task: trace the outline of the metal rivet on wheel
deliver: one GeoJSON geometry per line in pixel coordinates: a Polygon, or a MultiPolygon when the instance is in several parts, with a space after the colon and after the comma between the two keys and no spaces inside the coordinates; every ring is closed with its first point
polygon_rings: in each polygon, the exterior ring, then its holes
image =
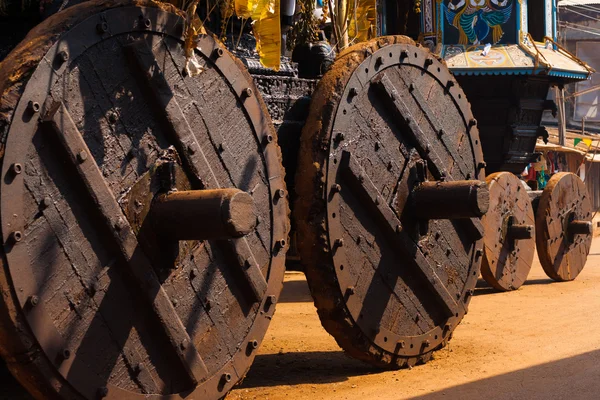
{"type": "Polygon", "coordinates": [[[242,92],[243,97],[248,98],[252,96],[253,96],[253,90],[250,88],[245,88],[242,92]]]}
{"type": "Polygon", "coordinates": [[[272,136],[274,135],[269,134],[265,136],[264,143],[265,145],[270,143],[273,142],[274,137],[272,136]]]}
{"type": "Polygon", "coordinates": [[[277,189],[275,193],[275,199],[281,199],[285,197],[285,190],[281,189],[277,189]]]}
{"type": "Polygon", "coordinates": [[[477,120],[473,118],[469,120],[469,127],[473,127],[477,125],[477,120]]]}
{"type": "Polygon", "coordinates": [[[96,25],[96,29],[99,34],[101,34],[106,33],[108,29],[108,25],[107,22],[101,22],[96,25]]]}
{"type": "Polygon", "coordinates": [[[150,28],[151,26],[151,22],[149,18],[145,18],[147,19],[144,19],[144,24],[145,28],[150,28]]]}
{"type": "Polygon", "coordinates": [[[37,306],[39,303],[39,298],[37,295],[33,295],[29,297],[28,300],[29,305],[33,307],[37,306]]]}
{"type": "Polygon", "coordinates": [[[355,287],[353,286],[349,286],[348,288],[347,286],[346,292],[348,295],[352,295],[355,294],[355,287]]]}
{"type": "Polygon", "coordinates": [[[10,170],[14,175],[22,173],[22,165],[19,163],[13,163],[10,168],[10,170]]]}
{"type": "Polygon", "coordinates": [[[223,56],[224,54],[224,52],[222,48],[217,48],[213,51],[213,55],[215,58],[219,58],[223,56]]]}
{"type": "Polygon", "coordinates": [[[230,373],[226,373],[222,375],[222,379],[224,383],[228,383],[232,381],[231,380],[232,378],[230,373]]]}
{"type": "Polygon", "coordinates": [[[36,113],[40,111],[40,105],[38,102],[30,101],[28,103],[28,110],[31,112],[36,113]]]}
{"type": "Polygon", "coordinates": [[[344,243],[344,240],[341,238],[337,238],[339,239],[336,239],[334,243],[335,247],[343,247],[344,243]]]}
{"type": "Polygon", "coordinates": [[[276,298],[274,295],[270,295],[266,298],[265,303],[265,310],[268,311],[271,307],[273,305],[276,303],[276,298]]]}
{"type": "Polygon", "coordinates": [[[86,152],[87,151],[81,150],[77,155],[77,159],[79,163],[82,163],[86,161],[88,156],[86,152]]]}
{"type": "Polygon", "coordinates": [[[410,57],[409,56],[409,52],[406,50],[402,50],[400,54],[401,59],[406,58],[410,57]]]}
{"type": "Polygon", "coordinates": [[[332,185],[332,189],[331,189],[333,193],[337,193],[341,192],[342,188],[341,185],[337,184],[333,184],[335,185],[332,185]]]}
{"type": "Polygon", "coordinates": [[[63,63],[67,61],[69,57],[69,53],[65,50],[58,52],[57,57],[58,61],[62,62],[63,63]]]}
{"type": "Polygon", "coordinates": [[[15,243],[19,242],[22,240],[23,236],[21,231],[15,231],[10,234],[10,240],[15,243]]]}
{"type": "Polygon", "coordinates": [[[433,62],[434,62],[432,58],[427,58],[425,61],[425,67],[427,67],[433,64],[433,62]]]}
{"type": "Polygon", "coordinates": [[[68,360],[71,356],[71,351],[68,349],[63,349],[61,354],[62,354],[63,361],[64,360],[68,360]]]}
{"type": "Polygon", "coordinates": [[[249,343],[250,348],[252,349],[256,349],[258,348],[259,344],[258,340],[251,340],[249,343]]]}
{"type": "Polygon", "coordinates": [[[358,95],[358,91],[357,88],[353,87],[351,89],[350,87],[349,95],[352,97],[354,97],[358,95]]]}

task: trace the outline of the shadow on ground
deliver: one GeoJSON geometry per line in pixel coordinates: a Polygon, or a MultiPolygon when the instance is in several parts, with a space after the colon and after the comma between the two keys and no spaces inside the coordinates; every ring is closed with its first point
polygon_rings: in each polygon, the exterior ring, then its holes
{"type": "Polygon", "coordinates": [[[584,354],[551,362],[480,380],[412,398],[421,400],[452,399],[492,399],[496,400],[513,399],[599,399],[600,387],[600,349],[584,354]]]}
{"type": "Polygon", "coordinates": [[[296,280],[288,281],[284,282],[283,289],[281,293],[279,301],[280,303],[309,302],[313,302],[313,299],[310,293],[306,279],[296,280]]]}
{"type": "Polygon", "coordinates": [[[257,356],[249,372],[240,388],[247,388],[303,384],[316,384],[348,381],[348,377],[381,373],[380,369],[373,368],[364,363],[351,358],[341,351],[327,351],[323,352],[301,352],[261,355],[257,356]]]}

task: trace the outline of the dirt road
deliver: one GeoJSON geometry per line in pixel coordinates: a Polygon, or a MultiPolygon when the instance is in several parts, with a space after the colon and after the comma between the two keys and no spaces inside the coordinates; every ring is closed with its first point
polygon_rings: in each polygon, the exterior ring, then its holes
{"type": "MultiPolygon", "coordinates": [[[[302,274],[289,274],[273,321],[254,364],[242,386],[232,392],[227,398],[236,400],[261,399],[356,399],[360,400],[413,398],[429,400],[440,399],[600,399],[600,238],[596,238],[585,270],[574,283],[556,283],[547,279],[537,261],[524,287],[513,293],[495,293],[480,282],[468,314],[456,331],[449,347],[436,353],[435,359],[425,365],[408,370],[380,372],[345,356],[332,338],[322,329],[302,274]]],[[[0,370],[0,399],[29,399],[22,391],[9,382],[13,380],[0,370]]]]}
{"type": "Polygon", "coordinates": [[[333,339],[321,327],[302,274],[288,275],[277,311],[255,362],[242,386],[231,393],[228,399],[400,399],[404,398],[437,399],[600,399],[600,238],[596,238],[585,269],[575,282],[555,283],[546,277],[537,261],[531,272],[529,281],[515,293],[495,293],[480,283],[467,315],[456,331],[449,347],[436,353],[435,359],[425,365],[408,370],[380,372],[345,356],[333,339]]]}

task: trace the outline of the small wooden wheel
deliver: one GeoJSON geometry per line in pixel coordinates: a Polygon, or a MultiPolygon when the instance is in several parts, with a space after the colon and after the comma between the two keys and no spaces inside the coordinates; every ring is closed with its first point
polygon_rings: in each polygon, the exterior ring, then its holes
{"type": "Polygon", "coordinates": [[[567,281],[574,280],[582,270],[585,265],[590,249],[593,235],[592,216],[592,206],[585,185],[577,175],[563,172],[554,175],[549,181],[541,196],[536,214],[536,241],[538,254],[541,265],[548,276],[557,281],[567,281]]]}
{"type": "Polygon", "coordinates": [[[482,219],[484,227],[484,255],[481,268],[482,277],[493,287],[498,290],[505,291],[516,290],[524,283],[531,268],[534,255],[534,234],[534,214],[528,194],[517,177],[509,172],[500,172],[489,175],[486,179],[490,193],[490,206],[488,212],[482,219]]]}

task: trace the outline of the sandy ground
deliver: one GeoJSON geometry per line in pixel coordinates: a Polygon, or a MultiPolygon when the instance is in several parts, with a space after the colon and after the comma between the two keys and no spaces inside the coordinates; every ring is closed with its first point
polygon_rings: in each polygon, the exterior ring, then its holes
{"type": "MultiPolygon", "coordinates": [[[[456,331],[448,347],[436,353],[435,358],[427,364],[408,370],[381,372],[346,356],[328,334],[321,327],[303,275],[289,272],[277,311],[255,362],[243,384],[229,395],[227,399],[241,400],[256,399],[396,399],[413,398],[429,400],[440,399],[600,399],[600,238],[596,238],[585,269],[575,282],[558,283],[548,280],[536,260],[528,282],[515,293],[495,293],[480,281],[468,314],[456,331]]],[[[0,399],[27,399],[0,366],[0,399]]]]}
{"type": "Polygon", "coordinates": [[[433,361],[409,370],[380,372],[345,356],[333,339],[322,329],[302,274],[287,274],[283,293],[274,318],[256,360],[241,387],[231,393],[227,399],[405,399],[600,399],[600,238],[595,238],[585,269],[575,282],[557,283],[547,278],[537,260],[525,285],[519,291],[508,293],[494,293],[481,281],[471,302],[469,312],[457,329],[448,347],[436,353],[433,361]]]}

